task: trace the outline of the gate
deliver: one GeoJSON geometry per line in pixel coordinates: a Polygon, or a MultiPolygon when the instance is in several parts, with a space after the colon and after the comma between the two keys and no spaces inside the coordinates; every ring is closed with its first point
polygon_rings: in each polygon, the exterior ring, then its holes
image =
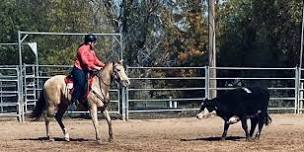
{"type": "Polygon", "coordinates": [[[1,66],[0,69],[0,116],[13,117],[17,117],[19,121],[22,121],[23,115],[23,110],[22,105],[23,105],[21,89],[20,82],[22,80],[20,77],[21,75],[17,66],[1,66]]]}

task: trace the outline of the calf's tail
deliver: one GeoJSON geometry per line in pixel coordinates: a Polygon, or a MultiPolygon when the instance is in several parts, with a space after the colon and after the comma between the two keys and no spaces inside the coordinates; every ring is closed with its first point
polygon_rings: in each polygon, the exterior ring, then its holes
{"type": "Polygon", "coordinates": [[[268,113],[266,115],[265,124],[266,126],[270,124],[272,122],[272,118],[270,117],[268,113]]]}

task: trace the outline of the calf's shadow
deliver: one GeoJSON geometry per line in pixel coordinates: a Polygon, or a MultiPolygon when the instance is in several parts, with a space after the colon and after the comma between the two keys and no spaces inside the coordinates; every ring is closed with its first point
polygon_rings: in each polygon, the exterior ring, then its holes
{"type": "Polygon", "coordinates": [[[244,138],[246,137],[234,136],[229,136],[224,140],[221,139],[223,138],[219,137],[209,137],[195,138],[186,139],[184,138],[180,140],[182,141],[196,141],[200,140],[204,141],[239,141],[244,138]]]}

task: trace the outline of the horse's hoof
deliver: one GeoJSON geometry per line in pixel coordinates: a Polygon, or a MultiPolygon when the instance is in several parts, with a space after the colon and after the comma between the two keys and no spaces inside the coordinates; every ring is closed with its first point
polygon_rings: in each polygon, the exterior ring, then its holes
{"type": "Polygon", "coordinates": [[[97,142],[98,144],[102,144],[102,140],[100,139],[98,139],[97,142]]]}
{"type": "Polygon", "coordinates": [[[70,142],[70,138],[65,138],[64,137],[65,141],[70,142]]]}
{"type": "Polygon", "coordinates": [[[69,134],[66,134],[64,137],[65,141],[68,141],[69,143],[70,139],[69,134]]]}
{"type": "Polygon", "coordinates": [[[115,140],[113,138],[109,138],[108,140],[109,142],[113,142],[115,140]]]}

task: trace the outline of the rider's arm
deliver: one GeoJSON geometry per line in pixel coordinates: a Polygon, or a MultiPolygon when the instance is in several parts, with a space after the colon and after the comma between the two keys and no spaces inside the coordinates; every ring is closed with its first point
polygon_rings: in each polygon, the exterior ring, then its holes
{"type": "Polygon", "coordinates": [[[96,65],[103,68],[105,65],[102,61],[100,61],[95,55],[95,65],[96,65]]]}

